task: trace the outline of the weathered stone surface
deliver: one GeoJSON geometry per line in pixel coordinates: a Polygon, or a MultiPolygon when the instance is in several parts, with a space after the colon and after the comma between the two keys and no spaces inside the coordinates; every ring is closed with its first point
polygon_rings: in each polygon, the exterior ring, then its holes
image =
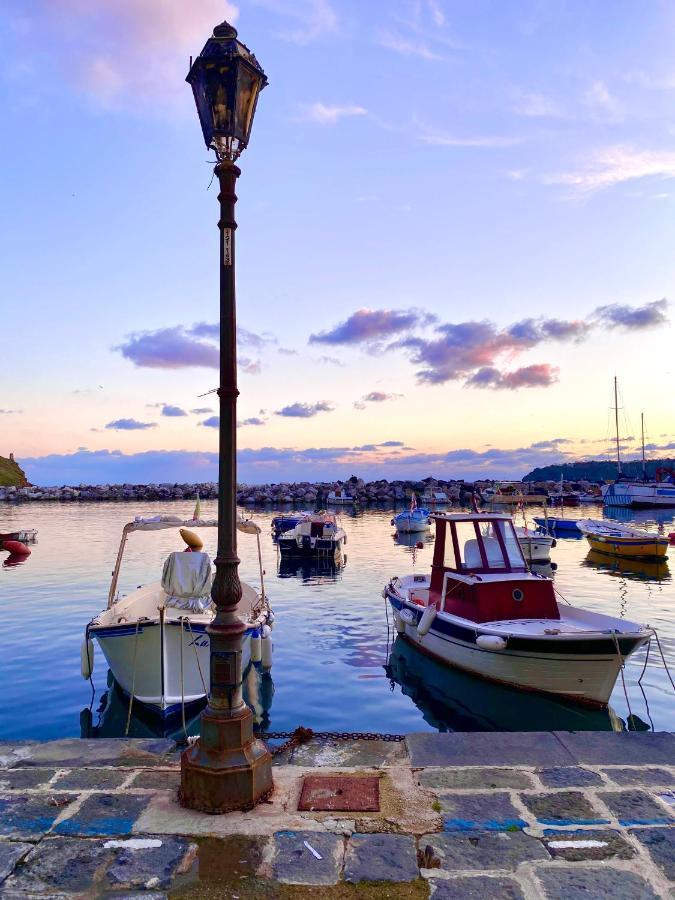
{"type": "Polygon", "coordinates": [[[412,765],[416,767],[435,766],[499,766],[507,759],[512,766],[572,765],[577,761],[553,734],[545,732],[515,733],[501,732],[497,741],[492,733],[471,732],[456,733],[414,733],[406,736],[406,744],[412,765]]]}
{"type": "Polygon", "coordinates": [[[547,848],[553,857],[575,862],[590,860],[600,860],[612,858],[629,859],[636,855],[636,851],[617,830],[606,829],[600,830],[582,829],[574,831],[561,831],[547,830],[544,835],[543,840],[547,848]]]}
{"type": "Polygon", "coordinates": [[[33,741],[0,741],[0,769],[10,768],[29,756],[33,747],[37,746],[39,742],[33,741]]]}
{"type": "Polygon", "coordinates": [[[410,882],[420,877],[417,863],[415,842],[412,836],[395,834],[357,834],[352,835],[347,845],[345,860],[344,878],[347,882],[356,883],[364,881],[410,882]]]}
{"type": "Polygon", "coordinates": [[[295,747],[287,760],[289,764],[307,767],[381,767],[408,763],[404,742],[355,740],[351,741],[339,741],[317,740],[295,747]]]}
{"type": "Polygon", "coordinates": [[[341,836],[320,832],[284,831],[274,834],[275,852],[273,863],[273,875],[279,881],[286,884],[329,885],[337,883],[341,872],[344,854],[344,841],[341,836]],[[309,848],[304,845],[305,840],[322,857],[318,860],[309,848]]]}
{"type": "Polygon", "coordinates": [[[134,789],[138,788],[156,790],[178,790],[180,783],[180,771],[160,771],[159,770],[145,770],[137,774],[130,786],[134,789]]]}
{"type": "Polygon", "coordinates": [[[77,768],[91,766],[149,766],[166,764],[166,759],[176,748],[175,742],[168,739],[111,739],[103,740],[63,739],[41,743],[36,742],[28,743],[20,751],[15,751],[10,766],[35,767],[54,766],[68,768],[77,768]]]}
{"type": "Polygon", "coordinates": [[[438,791],[457,789],[501,789],[505,788],[522,789],[534,788],[534,784],[530,776],[525,772],[509,768],[473,768],[459,767],[461,768],[428,769],[419,773],[419,782],[423,787],[438,791]]]}
{"type": "Polygon", "coordinates": [[[74,769],[60,775],[55,784],[55,789],[68,791],[79,790],[110,790],[119,787],[129,776],[128,771],[100,768],[74,769]]]}
{"type": "Polygon", "coordinates": [[[503,831],[526,827],[527,823],[513,805],[507,792],[493,792],[482,794],[440,794],[439,799],[444,818],[444,831],[465,831],[469,830],[486,831],[503,831]]]}
{"type": "Polygon", "coordinates": [[[143,795],[120,794],[116,795],[104,794],[93,794],[86,799],[74,816],[59,823],[54,830],[55,833],[66,835],[94,836],[99,835],[107,836],[126,835],[131,833],[135,821],[148,803],[148,797],[143,795]]]}
{"type": "Polygon", "coordinates": [[[660,768],[611,768],[607,769],[603,769],[604,774],[612,781],[617,784],[624,785],[651,785],[668,787],[675,784],[675,776],[666,769],[660,768]]]}
{"type": "Polygon", "coordinates": [[[116,841],[123,846],[115,848],[115,859],[107,869],[106,876],[109,883],[114,886],[160,888],[168,888],[177,870],[190,848],[190,842],[183,838],[168,836],[160,836],[156,837],[143,835],[142,840],[153,840],[161,842],[159,846],[134,849],[137,839],[116,841]]]}
{"type": "Polygon", "coordinates": [[[675,821],[661,805],[646,792],[638,790],[625,790],[616,792],[599,792],[598,796],[606,804],[622,825],[650,825],[675,823],[675,821]]]}
{"type": "Polygon", "coordinates": [[[431,879],[429,883],[432,888],[432,900],[524,900],[524,895],[518,882],[510,878],[483,876],[474,876],[445,879],[431,879]]]}
{"type": "Polygon", "coordinates": [[[17,842],[3,842],[0,842],[0,886],[10,876],[16,864],[33,848],[32,844],[17,842]]]}
{"type": "Polygon", "coordinates": [[[597,765],[675,765],[675,735],[665,732],[588,732],[554,732],[556,737],[578,764],[597,765]]]}
{"type": "Polygon", "coordinates": [[[18,839],[36,836],[47,831],[66,806],[74,799],[63,795],[35,794],[31,795],[13,793],[0,797],[0,835],[6,836],[18,839]]]}
{"type": "Polygon", "coordinates": [[[588,900],[588,898],[612,898],[612,900],[656,900],[657,896],[649,884],[641,877],[625,870],[609,867],[604,868],[596,867],[570,867],[540,868],[535,871],[543,886],[545,900],[588,900]]]}
{"type": "Polygon", "coordinates": [[[537,774],[545,786],[558,788],[569,787],[581,787],[603,785],[604,783],[600,775],[594,772],[581,767],[571,766],[563,767],[550,767],[538,769],[537,774]]]}
{"type": "Polygon", "coordinates": [[[457,870],[501,870],[514,871],[522,862],[534,860],[550,859],[550,855],[539,840],[521,831],[515,832],[491,832],[427,834],[419,839],[419,847],[430,845],[441,862],[440,868],[446,871],[453,872],[457,870]]]}
{"type": "Polygon", "coordinates": [[[631,831],[632,835],[645,845],[655,863],[662,869],[669,880],[675,881],[675,828],[650,828],[648,829],[636,829],[631,831]]]}
{"type": "Polygon", "coordinates": [[[55,774],[56,769],[44,769],[0,769],[0,791],[5,790],[17,790],[32,789],[40,787],[50,780],[55,774]]]}
{"type": "Polygon", "coordinates": [[[540,823],[548,825],[576,825],[609,824],[608,819],[603,813],[595,809],[583,793],[576,791],[560,791],[562,792],[532,795],[523,794],[520,799],[529,808],[540,823]]]}
{"type": "Polygon", "coordinates": [[[20,896],[22,892],[31,897],[36,895],[45,894],[50,897],[59,896],[59,892],[90,891],[108,861],[112,859],[113,851],[104,849],[102,841],[83,840],[59,837],[55,838],[43,839],[28,855],[17,873],[8,878],[3,886],[9,897],[15,893],[20,896]]]}

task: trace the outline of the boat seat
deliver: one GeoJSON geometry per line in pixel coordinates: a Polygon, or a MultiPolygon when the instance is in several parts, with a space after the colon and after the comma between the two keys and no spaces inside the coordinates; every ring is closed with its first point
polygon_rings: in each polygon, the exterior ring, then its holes
{"type": "MultiPolygon", "coordinates": [[[[504,568],[504,563],[502,551],[498,541],[495,538],[483,537],[483,544],[487,559],[488,566],[495,567],[504,568]]],[[[479,544],[477,539],[470,539],[465,542],[464,549],[464,563],[466,568],[471,569],[479,569],[484,568],[480,553],[479,544]]]]}
{"type": "Polygon", "coordinates": [[[164,565],[161,585],[167,596],[166,605],[177,608],[200,613],[206,611],[211,605],[211,590],[212,580],[211,561],[207,553],[201,552],[171,552],[164,565]]]}

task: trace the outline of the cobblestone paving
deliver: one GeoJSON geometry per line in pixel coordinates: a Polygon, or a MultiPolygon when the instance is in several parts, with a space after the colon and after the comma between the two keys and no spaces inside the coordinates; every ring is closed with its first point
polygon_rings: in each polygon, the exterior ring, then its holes
{"type": "Polygon", "coordinates": [[[0,900],[143,897],[147,900],[307,898],[333,900],[391,898],[546,900],[585,898],[675,898],[675,738],[671,735],[509,734],[500,765],[498,750],[503,735],[414,735],[393,749],[364,742],[312,742],[275,771],[275,791],[270,802],[245,815],[207,816],[181,809],[174,796],[180,779],[178,754],[172,742],[115,740],[0,743],[0,900]],[[380,778],[381,812],[299,813],[296,806],[304,776],[318,772],[374,775],[380,778]]]}

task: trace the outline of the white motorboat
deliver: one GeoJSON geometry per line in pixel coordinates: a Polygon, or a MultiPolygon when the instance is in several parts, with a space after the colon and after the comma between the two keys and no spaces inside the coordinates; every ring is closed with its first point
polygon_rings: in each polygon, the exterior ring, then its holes
{"type": "Polygon", "coordinates": [[[551,549],[556,546],[556,540],[552,536],[531,530],[526,527],[515,527],[515,532],[520,546],[524,556],[528,563],[544,563],[550,561],[551,549]]]}
{"type": "Polygon", "coordinates": [[[282,554],[301,556],[319,556],[336,558],[341,555],[343,546],[346,542],[346,533],[339,524],[335,515],[329,512],[322,512],[306,516],[293,528],[279,536],[278,545],[282,554]]]}
{"type": "Polygon", "coordinates": [[[451,515],[435,514],[436,538],[431,573],[392,578],[382,593],[393,608],[397,633],[448,665],[521,689],[542,692],[601,707],[606,706],[624,660],[649,641],[654,631],[630,621],[558,603],[551,579],[529,572],[509,515],[468,513],[451,515]]]}
{"type": "MultiPolygon", "coordinates": [[[[82,675],[89,678],[93,667],[93,637],[97,640],[115,679],[125,693],[167,718],[190,704],[204,699],[208,692],[210,675],[210,645],[207,628],[216,613],[210,598],[212,570],[210,557],[204,552],[172,552],[165,563],[162,580],[139,587],[125,596],[120,596],[117,588],[127,537],[134,532],[167,529],[217,527],[216,520],[183,520],[174,516],[157,516],[149,518],[138,517],[124,527],[108,597],[107,607],[88,624],[82,650],[82,675]]],[[[243,637],[242,672],[254,658],[271,664],[271,644],[270,629],[273,617],[265,592],[259,541],[260,528],[250,520],[240,520],[237,525],[239,531],[257,536],[261,579],[260,591],[243,582],[238,614],[247,626],[243,637]]]]}
{"type": "Polygon", "coordinates": [[[410,508],[394,516],[391,521],[391,525],[396,528],[397,533],[403,533],[410,534],[426,532],[430,529],[431,524],[430,511],[424,507],[417,507],[416,494],[412,492],[410,508]]]}
{"type": "Polygon", "coordinates": [[[428,506],[434,506],[447,505],[451,503],[451,499],[445,491],[434,491],[426,490],[422,496],[421,499],[422,504],[428,506]]]}
{"type": "Polygon", "coordinates": [[[354,496],[350,495],[343,489],[338,488],[329,492],[327,499],[327,503],[337,505],[342,505],[353,504],[355,500],[354,496]]]}

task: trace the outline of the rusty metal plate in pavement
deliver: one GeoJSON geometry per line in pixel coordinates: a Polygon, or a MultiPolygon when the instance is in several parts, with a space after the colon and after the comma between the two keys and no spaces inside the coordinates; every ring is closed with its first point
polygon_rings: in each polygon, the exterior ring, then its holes
{"type": "Polygon", "coordinates": [[[379,778],[364,776],[319,776],[309,775],[304,778],[298,809],[302,811],[379,811],[379,778]]]}

